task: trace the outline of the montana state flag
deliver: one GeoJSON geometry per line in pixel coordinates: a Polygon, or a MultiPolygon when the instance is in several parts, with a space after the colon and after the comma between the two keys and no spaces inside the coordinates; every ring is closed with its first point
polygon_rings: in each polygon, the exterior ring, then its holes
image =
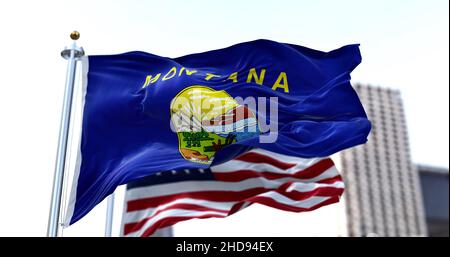
{"type": "Polygon", "coordinates": [[[322,52],[296,45],[280,43],[267,40],[256,40],[217,50],[174,58],[163,57],[143,52],[131,52],[117,55],[89,56],[83,62],[83,77],[84,103],[81,141],[73,188],[64,225],[70,225],[80,219],[120,185],[164,170],[203,169],[228,161],[243,153],[255,148],[261,149],[284,155],[305,158],[325,157],[344,149],[366,142],[371,126],[357,95],[350,84],[350,73],[361,61],[358,45],[349,45],[330,52],[322,52]]]}

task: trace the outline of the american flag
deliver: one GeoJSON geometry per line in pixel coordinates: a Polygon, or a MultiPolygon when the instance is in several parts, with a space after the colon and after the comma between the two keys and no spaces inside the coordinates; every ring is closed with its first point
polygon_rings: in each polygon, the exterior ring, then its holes
{"type": "Polygon", "coordinates": [[[181,221],[197,218],[223,218],[247,207],[253,203],[257,203],[287,211],[296,212],[311,211],[323,206],[338,202],[344,190],[344,184],[331,158],[315,158],[307,159],[283,155],[260,149],[253,149],[227,162],[205,169],[166,171],[151,175],[134,182],[128,184],[125,199],[124,213],[122,221],[122,235],[146,237],[152,235],[158,230],[175,224],[181,221]]]}

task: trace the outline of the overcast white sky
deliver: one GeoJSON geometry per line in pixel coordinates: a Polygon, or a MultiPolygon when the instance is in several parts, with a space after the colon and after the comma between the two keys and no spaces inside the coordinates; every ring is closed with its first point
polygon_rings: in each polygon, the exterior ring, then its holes
{"type": "MultiPolygon", "coordinates": [[[[317,49],[327,51],[352,43],[361,43],[363,61],[353,74],[353,81],[368,84],[401,89],[406,111],[413,162],[449,167],[449,17],[447,0],[405,0],[277,1],[95,1],[15,1],[0,2],[0,155],[0,206],[0,236],[45,236],[66,70],[66,61],[60,57],[60,50],[69,43],[68,34],[75,29],[81,32],[79,44],[85,48],[87,54],[113,54],[136,50],[172,57],[224,47],[240,42],[262,38],[298,44],[317,49]]],[[[339,215],[341,204],[306,214],[293,214],[254,206],[227,219],[215,219],[185,222],[176,226],[176,235],[250,235],[257,233],[265,235],[331,235],[334,231],[303,225],[334,221],[321,215],[339,215]],[[270,219],[272,226],[263,231],[259,223],[261,219],[270,219]]],[[[65,235],[102,236],[104,208],[102,204],[78,224],[67,230],[65,235]]],[[[120,209],[115,218],[116,228],[120,220],[120,209]]]]}

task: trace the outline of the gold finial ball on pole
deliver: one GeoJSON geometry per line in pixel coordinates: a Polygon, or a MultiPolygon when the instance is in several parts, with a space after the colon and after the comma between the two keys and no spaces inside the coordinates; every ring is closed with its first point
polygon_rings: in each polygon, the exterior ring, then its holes
{"type": "Polygon", "coordinates": [[[70,34],[70,38],[73,40],[78,40],[80,36],[80,33],[78,31],[74,31],[70,34]]]}

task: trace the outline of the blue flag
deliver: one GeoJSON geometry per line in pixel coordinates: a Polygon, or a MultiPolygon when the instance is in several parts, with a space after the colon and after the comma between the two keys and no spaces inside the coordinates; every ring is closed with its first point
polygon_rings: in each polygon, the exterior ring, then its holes
{"type": "Polygon", "coordinates": [[[175,58],[168,58],[142,52],[132,52],[116,55],[90,56],[84,60],[84,105],[81,144],[65,225],[72,224],[84,216],[118,186],[159,171],[204,168],[227,161],[252,148],[258,148],[286,155],[306,158],[325,157],[344,149],[366,142],[371,126],[356,93],[350,83],[350,73],[361,61],[358,45],[349,45],[330,52],[321,52],[296,45],[280,43],[267,40],[256,40],[217,50],[175,58]]]}

